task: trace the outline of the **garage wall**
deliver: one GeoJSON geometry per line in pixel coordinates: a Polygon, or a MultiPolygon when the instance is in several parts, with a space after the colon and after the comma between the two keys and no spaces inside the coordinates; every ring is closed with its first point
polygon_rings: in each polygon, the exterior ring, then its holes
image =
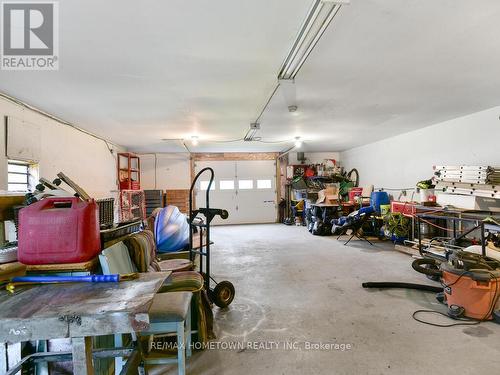
{"type": "MultiPolygon", "coordinates": [[[[306,164],[315,164],[322,163],[326,159],[334,159],[339,161],[340,157],[340,152],[305,152],[305,157],[307,157],[306,164]]],[[[297,159],[297,152],[289,152],[289,164],[301,164],[297,159]]]]}
{"type": "Polygon", "coordinates": [[[343,165],[347,168],[357,168],[360,174],[360,184],[373,184],[377,187],[394,188],[405,188],[414,187],[417,181],[430,178],[433,174],[432,165],[439,165],[500,165],[500,123],[499,119],[500,111],[500,106],[407,133],[342,152],[340,156],[343,165]]]}
{"type": "MultiPolygon", "coordinates": [[[[120,152],[124,148],[109,145],[115,154],[111,154],[106,145],[103,141],[46,117],[32,110],[25,108],[6,99],[0,97],[0,189],[7,190],[7,164],[5,135],[6,131],[5,120],[6,116],[13,118],[12,123],[17,124],[28,123],[39,129],[38,134],[22,134],[26,139],[39,145],[39,156],[36,161],[38,161],[40,175],[52,180],[58,172],[62,171],[79,184],[91,195],[97,198],[111,196],[110,192],[117,189],[116,178],[116,152],[120,152]]],[[[22,144],[24,140],[18,140],[17,143],[22,144]]]]}
{"type": "Polygon", "coordinates": [[[141,187],[144,189],[159,189],[163,190],[182,189],[189,189],[191,181],[190,172],[190,157],[188,153],[159,153],[155,154],[140,154],[141,164],[141,187]]]}

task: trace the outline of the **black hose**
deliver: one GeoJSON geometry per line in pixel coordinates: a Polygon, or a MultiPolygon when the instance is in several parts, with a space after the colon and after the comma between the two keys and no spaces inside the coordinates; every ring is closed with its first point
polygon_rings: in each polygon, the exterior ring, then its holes
{"type": "Polygon", "coordinates": [[[347,179],[352,181],[354,184],[355,187],[358,187],[359,185],[359,173],[357,169],[355,168],[354,168],[350,170],[347,175],[347,179]],[[355,173],[356,177],[353,182],[352,176],[353,173],[355,173]]]}
{"type": "Polygon", "coordinates": [[[417,259],[412,262],[412,268],[416,271],[425,275],[433,277],[440,277],[442,276],[442,272],[438,267],[438,263],[436,260],[428,258],[424,258],[420,259],[417,259]]]}
{"type": "Polygon", "coordinates": [[[366,282],[361,284],[363,288],[393,288],[412,289],[437,293],[443,292],[443,287],[438,287],[429,285],[409,283],[399,282],[366,282]]]}

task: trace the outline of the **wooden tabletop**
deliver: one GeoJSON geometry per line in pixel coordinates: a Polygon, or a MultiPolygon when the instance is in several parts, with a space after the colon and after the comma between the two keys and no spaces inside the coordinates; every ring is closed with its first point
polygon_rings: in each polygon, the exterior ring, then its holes
{"type": "Polygon", "coordinates": [[[149,329],[149,317],[148,312],[154,296],[166,279],[170,276],[171,272],[153,272],[140,274],[138,279],[116,283],[82,283],[52,284],[36,286],[19,292],[13,295],[0,294],[0,342],[15,342],[45,339],[105,335],[117,333],[127,333],[149,329]]]}

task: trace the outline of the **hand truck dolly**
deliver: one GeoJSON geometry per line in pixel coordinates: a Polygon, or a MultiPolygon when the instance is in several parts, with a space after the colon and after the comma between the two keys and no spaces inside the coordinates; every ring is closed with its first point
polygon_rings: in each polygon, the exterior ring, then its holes
{"type": "Polygon", "coordinates": [[[194,262],[196,253],[200,256],[199,267],[200,265],[200,273],[203,275],[205,288],[211,302],[221,308],[228,307],[234,299],[235,289],[232,283],[226,280],[218,282],[211,276],[210,263],[210,248],[211,244],[210,231],[211,223],[215,216],[220,216],[223,220],[227,219],[229,215],[227,210],[222,209],[210,208],[210,193],[214,178],[214,172],[212,168],[206,167],[201,170],[195,177],[190,187],[189,204],[189,221],[190,227],[189,238],[190,260],[194,262]],[[200,176],[207,171],[210,173],[210,179],[206,191],[205,207],[194,209],[193,204],[193,196],[196,184],[200,176]],[[200,237],[199,247],[195,248],[193,242],[193,234],[199,231],[200,237]],[[212,280],[216,286],[212,289],[210,285],[212,280]],[[203,237],[203,231],[206,235],[206,239],[204,244],[203,237]]]}

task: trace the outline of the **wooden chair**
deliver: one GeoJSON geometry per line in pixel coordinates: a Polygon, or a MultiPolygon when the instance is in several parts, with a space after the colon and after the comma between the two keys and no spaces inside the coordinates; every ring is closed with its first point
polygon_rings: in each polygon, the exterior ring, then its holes
{"type": "MultiPolygon", "coordinates": [[[[159,292],[180,291],[193,292],[192,307],[192,333],[195,340],[200,343],[205,343],[212,338],[214,338],[213,327],[213,314],[209,299],[203,286],[204,282],[203,278],[199,272],[193,271],[186,271],[192,267],[190,260],[190,252],[186,251],[160,254],[157,254],[156,245],[153,232],[149,230],[145,230],[128,236],[123,242],[127,247],[132,260],[139,272],[149,272],[170,270],[172,274],[169,278],[169,284],[162,287],[159,292]]],[[[201,241],[206,244],[206,236],[195,235],[193,243],[199,246],[201,241]]],[[[198,268],[199,255],[194,256],[194,262],[198,268]]]]}
{"type": "MultiPolygon", "coordinates": [[[[185,375],[185,367],[186,357],[191,356],[191,306],[192,292],[168,292],[157,294],[149,311],[150,321],[150,327],[147,332],[140,332],[141,336],[163,334],[176,334],[177,338],[177,358],[156,357],[152,358],[148,358],[147,354],[141,351],[144,364],[158,364],[177,363],[179,375],[185,375]]],[[[102,251],[99,257],[103,274],[109,274],[113,273],[124,274],[138,271],[132,262],[127,248],[124,244],[120,242],[102,251]]],[[[123,361],[119,359],[115,363],[115,373],[119,373],[123,366],[123,361]]],[[[122,335],[115,335],[115,346],[122,346],[122,335]]]]}

